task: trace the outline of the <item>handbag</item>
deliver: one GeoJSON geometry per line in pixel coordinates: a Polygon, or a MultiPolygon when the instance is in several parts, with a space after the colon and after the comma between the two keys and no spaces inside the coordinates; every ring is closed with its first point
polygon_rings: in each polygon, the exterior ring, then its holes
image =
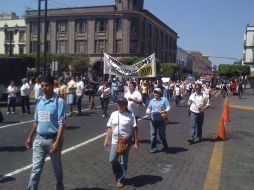
{"type": "Polygon", "coordinates": [[[126,152],[128,148],[129,142],[128,138],[125,137],[120,135],[119,128],[119,112],[118,115],[118,140],[116,148],[116,153],[117,155],[121,155],[125,153],[126,152]]]}
{"type": "Polygon", "coordinates": [[[167,112],[160,112],[160,114],[162,117],[164,121],[164,124],[169,124],[169,120],[167,112]]]}

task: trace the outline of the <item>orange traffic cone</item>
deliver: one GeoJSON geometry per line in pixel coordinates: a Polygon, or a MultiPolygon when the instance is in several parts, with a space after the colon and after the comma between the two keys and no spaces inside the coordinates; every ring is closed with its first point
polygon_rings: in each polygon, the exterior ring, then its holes
{"type": "Polygon", "coordinates": [[[225,122],[229,121],[229,109],[225,104],[225,106],[223,114],[224,121],[227,121],[225,122]]]}
{"type": "Polygon", "coordinates": [[[218,140],[226,140],[226,135],[225,126],[224,119],[225,118],[221,117],[220,122],[220,124],[217,137],[218,140]]]}

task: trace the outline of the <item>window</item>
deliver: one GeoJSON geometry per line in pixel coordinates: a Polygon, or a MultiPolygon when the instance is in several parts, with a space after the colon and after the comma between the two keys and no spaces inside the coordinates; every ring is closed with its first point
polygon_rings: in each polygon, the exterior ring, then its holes
{"type": "Polygon", "coordinates": [[[122,21],[123,23],[122,17],[118,17],[117,19],[116,17],[116,31],[122,31],[122,21]]]}
{"type": "Polygon", "coordinates": [[[59,21],[57,24],[57,32],[67,32],[67,22],[65,21],[59,21]]]}
{"type": "Polygon", "coordinates": [[[19,45],[19,54],[22,55],[25,53],[25,45],[19,45]]]}
{"type": "Polygon", "coordinates": [[[56,52],[59,53],[66,53],[67,51],[67,41],[63,40],[61,40],[57,41],[57,42],[56,46],[57,44],[57,48],[56,52]]]}
{"type": "Polygon", "coordinates": [[[101,53],[101,51],[106,51],[107,47],[107,41],[105,40],[96,40],[95,43],[95,53],[101,53]]]}
{"type": "Polygon", "coordinates": [[[9,42],[12,38],[13,37],[12,32],[7,32],[5,35],[5,41],[9,43],[9,42]]]}
{"type": "Polygon", "coordinates": [[[132,39],[136,39],[138,36],[139,26],[139,22],[138,18],[134,17],[132,18],[131,19],[131,24],[130,28],[131,36],[132,39]]]}
{"type": "Polygon", "coordinates": [[[99,32],[106,32],[106,30],[107,20],[102,18],[100,19],[96,19],[96,31],[99,32]]]}
{"type": "Polygon", "coordinates": [[[12,43],[11,48],[10,50],[10,45],[11,44],[6,44],[5,47],[5,54],[8,54],[9,56],[10,52],[11,51],[13,54],[14,46],[12,43]]]}
{"type": "Polygon", "coordinates": [[[87,42],[84,40],[78,40],[76,41],[75,52],[78,53],[87,53],[87,42]]]}
{"type": "Polygon", "coordinates": [[[151,38],[152,38],[152,28],[151,24],[147,24],[148,37],[151,38]]]}
{"type": "Polygon", "coordinates": [[[76,23],[76,32],[79,33],[85,33],[85,20],[77,20],[76,23]]]}
{"type": "Polygon", "coordinates": [[[122,53],[122,40],[116,40],[116,53],[122,53]]]}
{"type": "Polygon", "coordinates": [[[31,41],[30,44],[30,53],[33,53],[37,51],[37,41],[31,41]]]}
{"type": "Polygon", "coordinates": [[[36,22],[32,22],[31,25],[31,33],[36,34],[38,33],[38,24],[36,22]]]}
{"type": "Polygon", "coordinates": [[[130,53],[137,53],[137,44],[138,46],[137,40],[131,40],[130,43],[130,53]]]}
{"type": "Polygon", "coordinates": [[[24,42],[25,40],[25,32],[23,31],[19,31],[19,40],[20,42],[24,42]]]}

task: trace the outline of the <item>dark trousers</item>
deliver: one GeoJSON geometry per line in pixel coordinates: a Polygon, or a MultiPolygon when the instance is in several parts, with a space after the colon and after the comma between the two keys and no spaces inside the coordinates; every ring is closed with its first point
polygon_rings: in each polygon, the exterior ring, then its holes
{"type": "Polygon", "coordinates": [[[109,102],[109,98],[100,98],[101,104],[103,115],[107,115],[107,110],[109,102]]]}
{"type": "Polygon", "coordinates": [[[15,112],[16,104],[16,97],[8,97],[8,112],[11,112],[11,108],[10,110],[11,106],[13,108],[13,112],[15,112]]]}
{"type": "Polygon", "coordinates": [[[78,113],[81,113],[81,109],[82,97],[84,96],[76,96],[76,103],[78,111],[78,113]]]}
{"type": "Polygon", "coordinates": [[[30,113],[30,107],[29,96],[21,96],[20,99],[21,97],[21,101],[22,113],[30,113]]]}

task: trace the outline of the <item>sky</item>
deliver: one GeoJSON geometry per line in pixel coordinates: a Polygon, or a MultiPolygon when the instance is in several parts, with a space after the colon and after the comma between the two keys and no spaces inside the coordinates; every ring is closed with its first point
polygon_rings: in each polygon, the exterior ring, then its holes
{"type": "MultiPolygon", "coordinates": [[[[205,55],[214,56],[209,59],[216,65],[223,63],[232,63],[237,60],[242,59],[243,53],[243,38],[247,24],[254,26],[254,0],[145,0],[144,7],[175,31],[176,31],[179,37],[177,41],[178,46],[188,51],[198,51],[205,55]],[[215,58],[213,57],[228,57],[226,58],[215,58]]],[[[23,16],[26,9],[37,9],[38,5],[38,0],[0,0],[1,4],[0,8],[0,12],[14,12],[19,16],[23,16]]],[[[48,0],[49,8],[76,7],[83,6],[113,5],[116,0],[48,0]]]]}

